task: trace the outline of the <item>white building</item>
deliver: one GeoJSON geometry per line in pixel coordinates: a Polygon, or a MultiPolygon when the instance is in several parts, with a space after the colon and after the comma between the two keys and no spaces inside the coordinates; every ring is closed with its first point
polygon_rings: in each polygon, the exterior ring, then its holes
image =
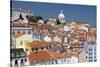
{"type": "Polygon", "coordinates": [[[97,61],[96,54],[96,44],[95,43],[93,44],[86,42],[84,42],[84,48],[87,53],[86,61],[89,62],[96,62],[97,61]]]}
{"type": "MultiPolygon", "coordinates": [[[[11,12],[11,21],[13,21],[19,18],[20,15],[22,15],[23,18],[23,22],[21,22],[21,23],[28,23],[28,21],[26,17],[27,15],[34,15],[32,14],[32,11],[21,8],[12,8],[12,12],[11,12]]],[[[20,22],[19,23],[20,23],[20,22]]]]}
{"type": "Polygon", "coordinates": [[[69,31],[70,29],[70,27],[68,26],[64,26],[64,31],[69,31]]]}
{"type": "Polygon", "coordinates": [[[44,41],[49,42],[51,42],[51,37],[47,36],[45,36],[44,39],[44,41]]]}
{"type": "Polygon", "coordinates": [[[52,25],[50,26],[55,26],[56,24],[56,19],[52,18],[49,18],[47,22],[47,24],[52,25]]]}
{"type": "Polygon", "coordinates": [[[65,23],[65,18],[64,14],[62,10],[60,10],[60,14],[58,15],[58,19],[61,23],[65,23]]]}
{"type": "Polygon", "coordinates": [[[20,33],[25,34],[32,34],[32,27],[12,27],[11,29],[11,33],[14,34],[20,33]]]}
{"type": "Polygon", "coordinates": [[[45,63],[46,65],[51,64],[63,64],[74,63],[78,63],[79,61],[78,57],[74,56],[70,56],[72,57],[58,59],[59,60],[47,61],[49,62],[45,63]]]}

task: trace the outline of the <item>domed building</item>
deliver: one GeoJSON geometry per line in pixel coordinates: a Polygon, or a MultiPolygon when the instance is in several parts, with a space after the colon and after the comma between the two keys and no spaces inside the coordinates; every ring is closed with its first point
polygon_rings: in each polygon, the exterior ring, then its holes
{"type": "Polygon", "coordinates": [[[60,14],[58,15],[58,19],[61,23],[65,23],[65,17],[63,11],[64,10],[60,10],[60,14]]]}

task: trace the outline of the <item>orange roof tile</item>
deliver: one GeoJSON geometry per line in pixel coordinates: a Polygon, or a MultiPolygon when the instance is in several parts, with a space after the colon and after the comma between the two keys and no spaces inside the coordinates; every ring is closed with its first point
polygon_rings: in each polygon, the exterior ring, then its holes
{"type": "Polygon", "coordinates": [[[90,36],[95,36],[96,34],[96,32],[87,32],[87,35],[90,36]]]}
{"type": "Polygon", "coordinates": [[[61,58],[61,53],[58,53],[54,51],[48,50],[50,51],[47,51],[54,59],[61,58]]]}
{"type": "Polygon", "coordinates": [[[36,41],[32,41],[29,46],[32,47],[45,47],[50,45],[54,46],[58,46],[62,44],[63,43],[57,42],[46,42],[36,41]]]}
{"type": "Polygon", "coordinates": [[[59,53],[51,51],[43,50],[45,51],[41,51],[31,52],[30,56],[29,54],[28,57],[30,64],[32,64],[34,62],[41,62],[45,61],[54,60],[60,58],[61,56],[59,53]]]}
{"type": "Polygon", "coordinates": [[[13,26],[11,27],[32,27],[32,24],[23,23],[25,24],[17,23],[13,23],[13,26]]]}
{"type": "Polygon", "coordinates": [[[37,41],[32,41],[29,46],[32,47],[43,47],[51,45],[48,43],[50,42],[45,42],[37,41]]]}
{"type": "Polygon", "coordinates": [[[25,34],[20,33],[16,33],[15,36],[17,38],[25,34]]]}

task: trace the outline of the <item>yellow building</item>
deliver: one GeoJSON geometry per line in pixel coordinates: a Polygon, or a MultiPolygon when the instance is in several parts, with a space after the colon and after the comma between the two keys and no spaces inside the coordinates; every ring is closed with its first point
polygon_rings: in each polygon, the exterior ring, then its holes
{"type": "Polygon", "coordinates": [[[72,22],[70,25],[71,29],[75,29],[78,28],[78,24],[76,22],[72,22]]]}
{"type": "Polygon", "coordinates": [[[87,33],[89,31],[88,27],[84,26],[85,25],[80,25],[79,29],[82,30],[86,31],[87,33]]]}
{"type": "Polygon", "coordinates": [[[16,45],[16,49],[21,48],[23,48],[24,50],[25,46],[24,45],[28,42],[32,42],[33,41],[32,34],[16,34],[16,40],[15,38],[16,45]]]}
{"type": "Polygon", "coordinates": [[[30,42],[24,42],[26,43],[22,46],[24,46],[24,50],[27,54],[31,51],[31,47],[29,46],[30,44],[30,42]]]}

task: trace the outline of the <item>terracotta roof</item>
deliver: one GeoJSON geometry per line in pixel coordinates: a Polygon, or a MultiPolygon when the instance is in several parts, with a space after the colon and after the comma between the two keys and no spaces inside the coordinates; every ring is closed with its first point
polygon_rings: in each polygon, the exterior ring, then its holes
{"type": "Polygon", "coordinates": [[[19,23],[13,23],[13,26],[11,27],[32,27],[32,24],[23,23],[25,24],[19,23]]]}
{"type": "Polygon", "coordinates": [[[46,42],[36,41],[32,41],[29,46],[32,47],[45,47],[50,45],[55,46],[61,45],[63,43],[59,42],[46,42]]]}
{"type": "Polygon", "coordinates": [[[20,33],[16,33],[15,36],[17,38],[25,34],[20,33]]]}
{"type": "Polygon", "coordinates": [[[87,32],[87,35],[90,36],[95,36],[96,34],[96,32],[87,32]]]}
{"type": "Polygon", "coordinates": [[[85,38],[84,35],[81,35],[79,38],[79,40],[83,41],[86,40],[86,36],[85,38]]]}
{"type": "Polygon", "coordinates": [[[61,53],[49,50],[47,52],[55,59],[61,58],[61,53]]]}
{"type": "Polygon", "coordinates": [[[55,52],[51,51],[43,50],[45,51],[41,51],[31,52],[30,56],[29,54],[28,57],[30,64],[37,62],[49,61],[50,60],[55,60],[61,57],[60,53],[55,52]]]}

